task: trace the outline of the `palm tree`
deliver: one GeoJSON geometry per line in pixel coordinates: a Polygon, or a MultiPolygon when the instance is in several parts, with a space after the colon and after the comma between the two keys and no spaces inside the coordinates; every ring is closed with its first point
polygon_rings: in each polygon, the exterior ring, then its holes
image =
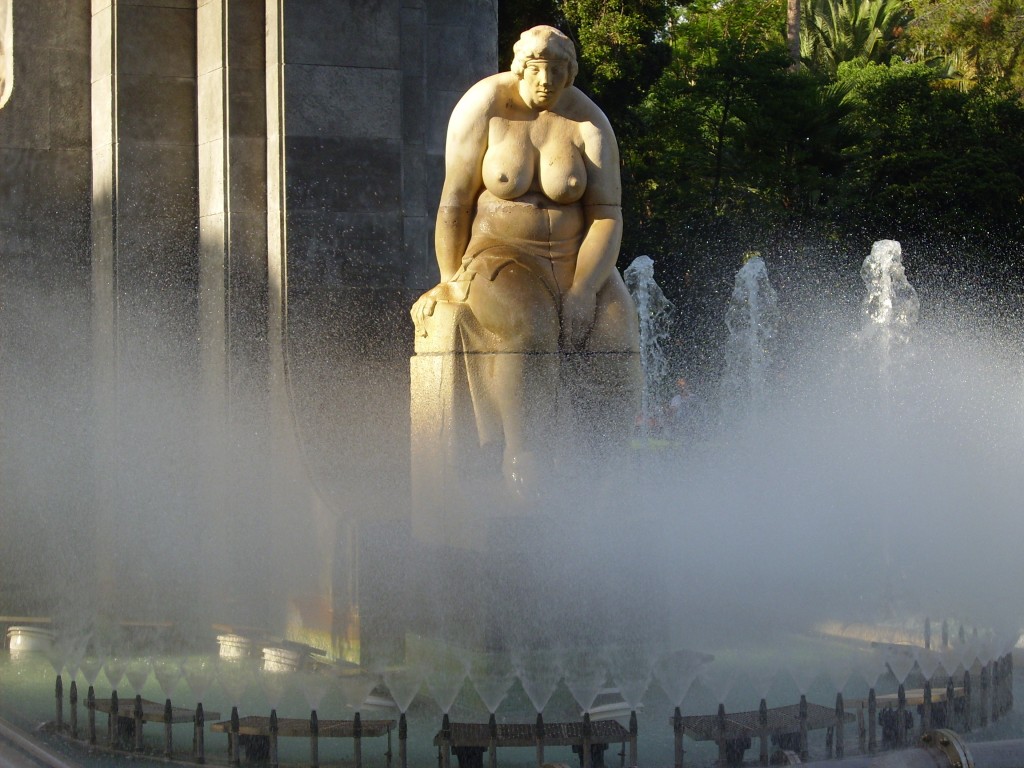
{"type": "Polygon", "coordinates": [[[812,67],[829,75],[834,75],[840,63],[860,59],[882,63],[891,55],[893,43],[908,20],[909,12],[906,0],[814,0],[805,6],[803,17],[804,31],[801,37],[801,57],[812,67]]]}
{"type": "Polygon", "coordinates": [[[790,55],[793,61],[793,68],[799,68],[801,51],[800,32],[801,0],[787,0],[787,42],[790,55]]]}

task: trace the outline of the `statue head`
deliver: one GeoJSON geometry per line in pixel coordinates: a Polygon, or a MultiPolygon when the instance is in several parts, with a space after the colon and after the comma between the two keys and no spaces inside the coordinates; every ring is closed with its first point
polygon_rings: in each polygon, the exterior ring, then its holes
{"type": "MultiPolygon", "coordinates": [[[[556,64],[560,70],[564,69],[566,80],[562,83],[555,83],[557,90],[555,98],[565,89],[571,86],[578,72],[575,48],[571,40],[562,32],[551,26],[539,25],[523,32],[513,47],[514,55],[511,70],[522,80],[528,76],[531,63],[549,65],[556,64]]],[[[536,106],[528,100],[530,106],[536,106]]]]}

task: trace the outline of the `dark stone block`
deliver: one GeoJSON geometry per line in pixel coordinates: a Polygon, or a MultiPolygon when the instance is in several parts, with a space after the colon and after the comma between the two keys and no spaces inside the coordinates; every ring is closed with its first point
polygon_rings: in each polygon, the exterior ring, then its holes
{"type": "Polygon", "coordinates": [[[399,36],[401,13],[401,0],[290,0],[285,5],[285,62],[299,64],[398,69],[399,65],[399,36]]]}
{"type": "Polygon", "coordinates": [[[117,66],[120,74],[168,77],[195,78],[197,62],[196,23],[195,2],[190,7],[178,8],[168,7],[162,2],[160,6],[119,4],[117,23],[117,66]]]}
{"type": "Polygon", "coordinates": [[[194,78],[121,75],[118,79],[118,100],[117,104],[120,140],[148,141],[195,146],[197,142],[196,101],[196,82],[194,78]]]}
{"type": "Polygon", "coordinates": [[[320,139],[292,137],[287,140],[287,198],[289,211],[305,210],[370,213],[399,211],[401,191],[401,146],[395,141],[352,138],[320,139]]]}

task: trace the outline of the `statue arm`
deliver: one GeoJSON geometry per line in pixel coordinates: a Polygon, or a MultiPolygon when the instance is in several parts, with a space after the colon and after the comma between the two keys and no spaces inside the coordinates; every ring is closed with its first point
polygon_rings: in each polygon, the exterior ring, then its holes
{"type": "Polygon", "coordinates": [[[489,105],[493,99],[494,87],[485,79],[469,90],[453,110],[447,133],[445,155],[445,179],[435,225],[435,249],[442,282],[448,281],[457,272],[469,241],[476,200],[482,188],[482,163],[487,144],[489,105]]]}
{"type": "Polygon", "coordinates": [[[613,132],[604,115],[598,112],[598,118],[584,126],[582,134],[584,144],[583,153],[588,172],[587,187],[583,200],[586,228],[577,259],[573,284],[563,300],[563,337],[574,347],[582,346],[594,322],[597,294],[604,285],[615,266],[618,257],[622,234],[621,187],[618,150],[613,132]]]}

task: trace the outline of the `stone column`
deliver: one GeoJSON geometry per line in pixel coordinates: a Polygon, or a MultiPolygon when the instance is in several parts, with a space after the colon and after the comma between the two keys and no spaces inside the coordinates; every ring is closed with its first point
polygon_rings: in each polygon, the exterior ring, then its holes
{"type": "Polygon", "coordinates": [[[196,505],[186,478],[194,471],[193,449],[195,418],[189,407],[198,370],[196,294],[198,282],[196,144],[196,0],[169,0],[158,5],[142,0],[92,0],[92,145],[93,173],[92,248],[93,319],[101,488],[98,496],[101,582],[114,579],[110,564],[144,556],[138,547],[121,546],[134,518],[145,518],[147,534],[169,562],[186,553],[178,547],[196,546],[181,515],[196,505]]]}
{"type": "MultiPolygon", "coordinates": [[[[204,501],[205,563],[245,562],[244,552],[258,552],[267,545],[260,518],[253,519],[265,496],[267,412],[267,158],[265,48],[265,0],[199,0],[197,11],[197,87],[199,215],[199,313],[203,386],[204,501]]],[[[237,597],[259,573],[217,567],[216,583],[237,597]]],[[[261,616],[221,616],[222,620],[261,624],[267,617],[261,616]]],[[[236,606],[243,601],[221,594],[236,606]]]]}
{"type": "Polygon", "coordinates": [[[90,311],[89,226],[91,196],[89,126],[89,4],[70,0],[0,0],[0,505],[4,522],[0,542],[0,602],[13,613],[72,595],[79,601],[92,584],[79,575],[92,564],[91,461],[90,311]]]}

